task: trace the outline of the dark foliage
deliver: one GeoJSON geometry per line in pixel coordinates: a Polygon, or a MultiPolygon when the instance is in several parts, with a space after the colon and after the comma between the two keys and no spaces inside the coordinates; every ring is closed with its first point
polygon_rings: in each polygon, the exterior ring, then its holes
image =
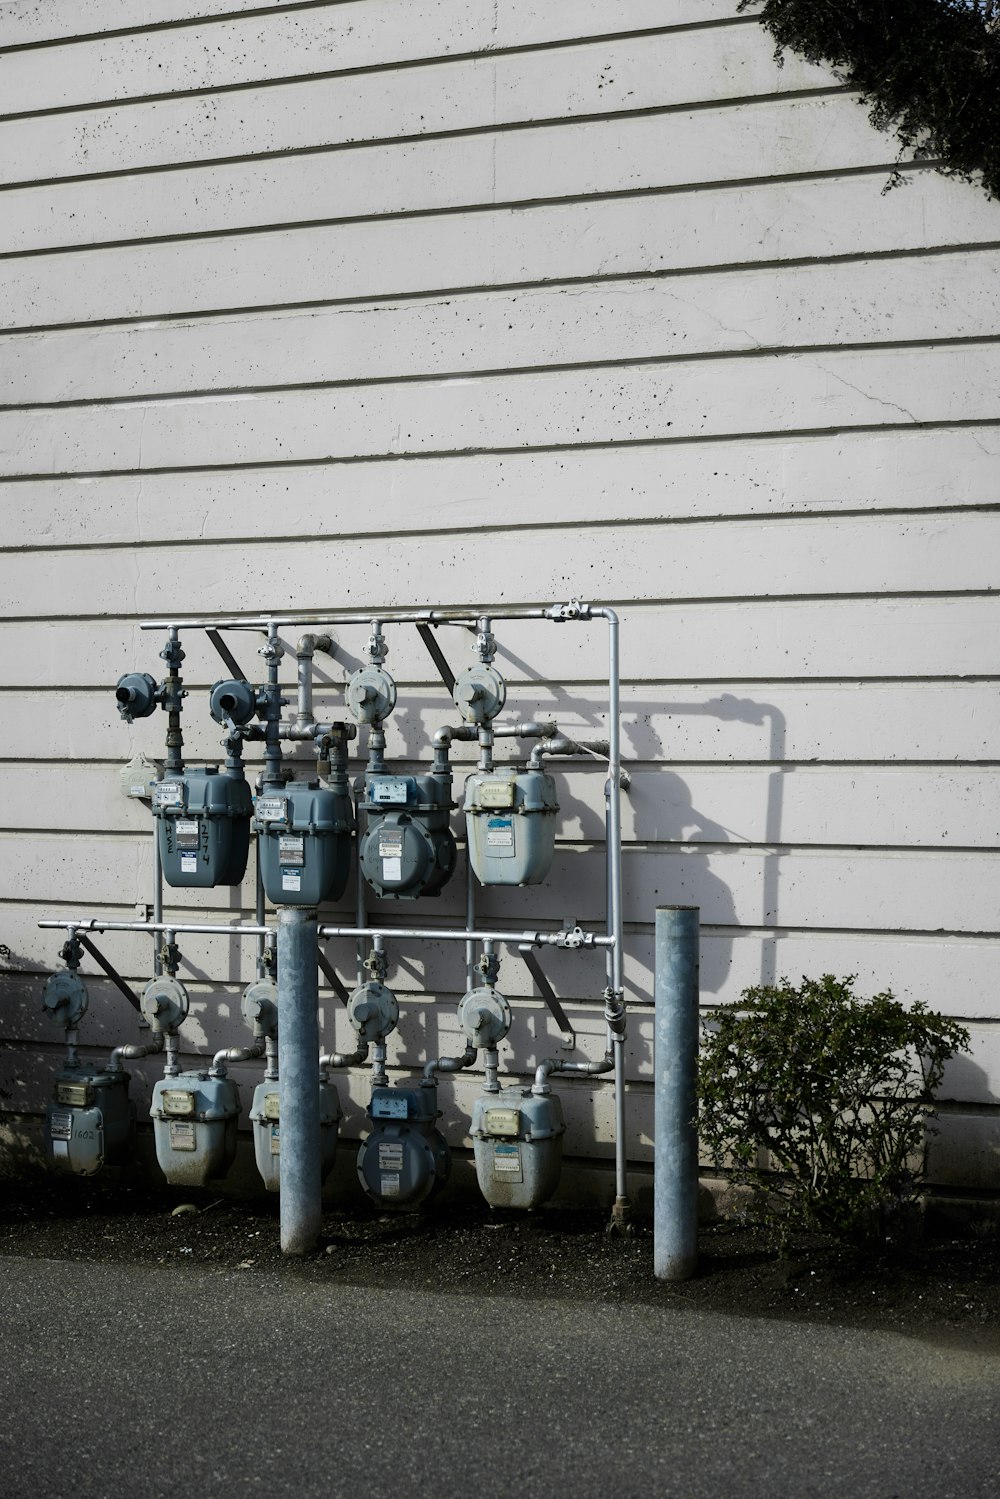
{"type": "Polygon", "coordinates": [[[759,19],[781,49],[788,48],[812,62],[828,64],[842,81],[859,92],[875,127],[895,131],[904,151],[935,161],[944,172],[970,181],[980,172],[987,195],[1000,199],[1000,7],[995,0],[828,0],[741,0],[740,10],[759,6],[759,19]]]}
{"type": "Polygon", "coordinates": [[[848,1241],[885,1241],[891,1216],[911,1200],[923,1176],[926,1119],[948,1059],[969,1043],[965,1028],[916,1002],[907,1010],[889,991],[864,1000],[853,993],[853,978],[825,977],[746,989],[742,1004],[717,1010],[704,1040],[699,1071],[701,1135],[713,1161],[754,1191],[764,1211],[783,1203],[772,1219],[782,1229],[808,1228],[848,1241]]]}

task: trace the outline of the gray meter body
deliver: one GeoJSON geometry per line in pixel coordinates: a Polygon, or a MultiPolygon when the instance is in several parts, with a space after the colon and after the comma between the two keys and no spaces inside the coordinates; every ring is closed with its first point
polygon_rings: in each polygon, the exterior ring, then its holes
{"type": "Polygon", "coordinates": [[[170,886],[182,888],[240,884],[245,873],[249,847],[250,820],[253,809],[250,789],[241,770],[208,766],[168,775],[153,786],[152,809],[157,821],[157,833],[164,878],[170,886]]]}
{"type": "Polygon", "coordinates": [[[203,1186],[211,1180],[225,1175],[235,1158],[237,1141],[237,1122],[240,1109],[239,1089],[228,1077],[211,1077],[207,1073],[189,1072],[160,1079],[154,1086],[150,1113],[153,1120],[157,1160],[169,1184],[187,1187],[203,1186]]]}
{"type": "MultiPolygon", "coordinates": [[[[268,1191],[280,1191],[280,1093],[278,1081],[265,1079],[256,1085],[250,1112],[257,1168],[268,1191]]],[[[321,1178],[325,1179],[334,1165],[342,1111],[336,1087],[328,1082],[319,1082],[320,1156],[321,1178]]]]}
{"type": "Polygon", "coordinates": [[[560,1099],[554,1094],[537,1095],[529,1088],[514,1086],[492,1093],[483,1093],[474,1104],[471,1127],[478,1183],[490,1206],[531,1209],[546,1201],[555,1192],[560,1177],[565,1127],[560,1099]]]}
{"type": "Polygon", "coordinates": [[[367,826],[360,845],[361,868],[368,883],[380,896],[410,899],[423,895],[438,895],[453,873],[456,861],[456,844],[449,825],[452,806],[450,771],[412,776],[370,772],[363,781],[361,803],[367,826]]]}
{"type": "Polygon", "coordinates": [[[263,884],[268,899],[275,905],[314,906],[325,900],[339,900],[347,884],[351,863],[352,803],[345,785],[341,791],[324,787],[317,781],[287,783],[284,787],[269,787],[256,798],[255,819],[263,884]]]}
{"type": "Polygon", "coordinates": [[[475,771],[466,779],[464,804],[470,861],[480,883],[489,886],[521,886],[538,884],[546,878],[554,858],[557,805],[554,779],[544,771],[505,766],[488,771],[475,771]]]}
{"type": "Polygon", "coordinates": [[[362,1188],[371,1200],[386,1210],[414,1211],[442,1186],[450,1173],[450,1154],[446,1141],[435,1126],[438,1116],[436,1084],[424,1082],[418,1085],[374,1086],[367,1113],[372,1123],[372,1132],[362,1144],[358,1156],[357,1171],[362,1188]]]}
{"type": "Polygon", "coordinates": [[[67,1067],[56,1075],[52,1099],[46,1113],[46,1154],[48,1165],[57,1172],[87,1176],[95,1174],[106,1164],[120,1164],[132,1155],[135,1138],[135,1109],[128,1096],[129,1074],[122,1071],[90,1071],[80,1067],[67,1067]]]}

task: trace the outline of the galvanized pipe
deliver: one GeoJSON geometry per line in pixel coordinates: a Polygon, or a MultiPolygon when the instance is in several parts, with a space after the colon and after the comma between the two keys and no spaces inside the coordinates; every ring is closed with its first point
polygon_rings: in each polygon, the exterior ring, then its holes
{"type": "Polygon", "coordinates": [[[428,1061],[423,1068],[424,1081],[433,1082],[436,1072],[449,1073],[460,1071],[473,1065],[477,1057],[477,1050],[471,1043],[467,1043],[464,1053],[459,1057],[442,1057],[428,1061]]]}
{"type": "Polygon", "coordinates": [[[281,1133],[280,1227],[282,1252],[287,1255],[304,1255],[314,1250],[322,1221],[319,1097],[316,1081],[319,1050],[317,942],[316,910],[282,906],[278,911],[278,940],[277,949],[279,1082],[281,1133]]]}
{"type": "Polygon", "coordinates": [[[605,619],[609,627],[608,775],[605,785],[608,900],[608,935],[611,940],[608,963],[609,985],[606,1008],[614,1046],[616,1218],[622,1220],[628,1209],[626,1132],[627,1128],[624,1055],[625,1027],[623,961],[623,890],[621,852],[621,770],[619,617],[609,606],[591,609],[592,617],[605,619]],[[620,1025],[616,1014],[620,1006],[620,1025]]]}
{"type": "MultiPolygon", "coordinates": [[[[163,923],[163,876],[158,833],[158,821],[154,816],[152,830],[153,844],[153,923],[163,923]]],[[[152,971],[155,978],[162,975],[163,968],[159,945],[154,938],[152,971]]]]}
{"type": "Polygon", "coordinates": [[[654,1167],[654,1274],[661,1280],[682,1280],[694,1275],[697,1262],[698,1143],[696,1126],[699,974],[699,911],[697,907],[658,907],[655,922],[654,1167]]]}
{"type": "MultiPolygon", "coordinates": [[[[472,931],[465,929],[406,928],[355,926],[348,927],[324,926],[317,930],[324,940],[334,937],[351,938],[382,938],[388,940],[460,941],[489,939],[499,944],[566,947],[607,948],[615,945],[612,937],[585,931],[579,944],[566,942],[566,932],[519,931],[472,931]]],[[[262,934],[273,938],[275,928],[249,923],[193,923],[115,922],[96,917],[74,917],[66,919],[42,919],[36,925],[41,929],[136,932],[169,931],[180,933],[256,936],[262,934]]]]}

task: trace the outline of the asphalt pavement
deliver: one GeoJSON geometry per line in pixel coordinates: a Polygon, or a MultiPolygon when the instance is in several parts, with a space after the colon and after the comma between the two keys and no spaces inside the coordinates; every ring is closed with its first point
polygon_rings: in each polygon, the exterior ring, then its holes
{"type": "Polygon", "coordinates": [[[427,1495],[453,1499],[515,1499],[517,1495],[648,1496],[664,1499],[996,1499],[1000,1494],[1000,1349],[984,1341],[944,1341],[703,1311],[347,1287],[280,1272],[9,1258],[3,1259],[3,1418],[0,1424],[0,1493],[4,1499],[114,1499],[134,1495],[190,1499],[427,1495]]]}

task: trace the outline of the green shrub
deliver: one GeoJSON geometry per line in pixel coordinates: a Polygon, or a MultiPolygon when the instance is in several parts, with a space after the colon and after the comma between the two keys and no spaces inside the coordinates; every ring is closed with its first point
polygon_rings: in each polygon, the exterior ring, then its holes
{"type": "Polygon", "coordinates": [[[740,0],[739,10],[759,6],[759,20],[776,42],[778,54],[786,47],[813,62],[828,64],[839,79],[859,92],[875,127],[894,131],[903,149],[933,160],[945,172],[970,180],[979,172],[988,195],[1000,198],[1000,37],[997,5],[991,0],[773,0],[740,0]]]}
{"type": "Polygon", "coordinates": [[[885,1240],[890,1214],[913,1198],[924,1173],[924,1140],[932,1097],[949,1058],[969,1044],[966,1028],[918,1003],[906,1009],[889,991],[864,1000],[853,993],[853,979],[827,976],[794,987],[788,982],[745,989],[742,1004],[719,1009],[706,1029],[699,1068],[701,1138],[715,1164],[755,1190],[758,1204],[786,1234],[797,1228],[814,1229],[844,1241],[885,1240]]]}

